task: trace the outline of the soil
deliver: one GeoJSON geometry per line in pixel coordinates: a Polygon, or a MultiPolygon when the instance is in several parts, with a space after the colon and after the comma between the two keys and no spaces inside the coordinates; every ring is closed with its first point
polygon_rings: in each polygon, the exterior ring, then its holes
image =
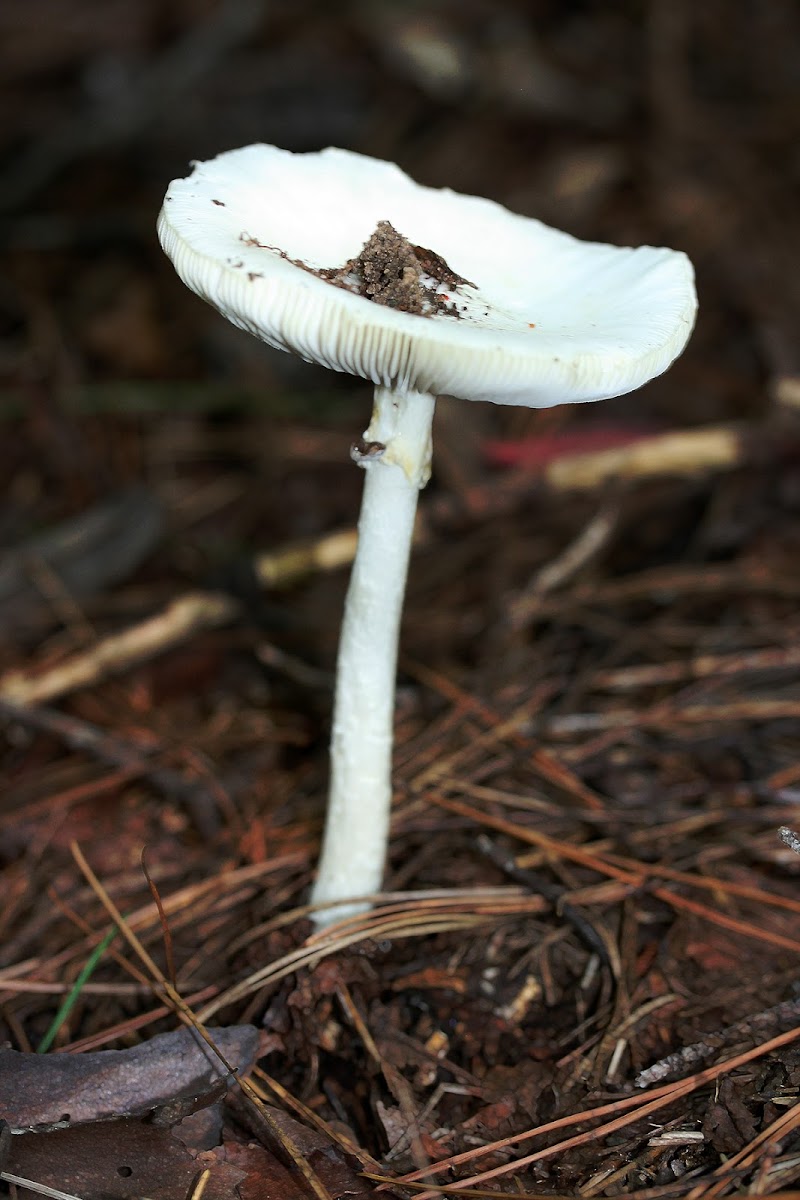
{"type": "MultiPolygon", "coordinates": [[[[345,1197],[434,1194],[671,1197],[796,1195],[800,1173],[799,857],[782,828],[798,831],[800,700],[800,422],[797,48],[800,20],[792,4],[614,5],[475,0],[420,10],[314,0],[252,4],[32,0],[1,15],[3,271],[0,275],[0,722],[0,1099],[10,1130],[0,1130],[0,1187],[33,1197],[13,1176],[84,1197],[345,1197]],[[315,937],[306,906],[322,828],[336,641],[361,483],[348,449],[370,416],[369,389],[263,347],[188,293],[160,252],[152,229],[167,183],[195,159],[259,139],[306,151],[334,143],[396,162],[422,183],[490,197],[584,238],[683,247],[695,263],[702,309],[688,350],[669,372],[630,398],[539,413],[440,401],[402,632],[393,823],[385,898],[359,922],[315,937]],[[191,1023],[219,1029],[230,1063],[201,1086],[174,1049],[177,1030],[191,1023]],[[80,1055],[81,1072],[55,1066],[80,1055]]],[[[453,285],[437,255],[382,231],[347,268],[376,300],[425,309],[424,275],[453,285]]]]}
{"type": "Polygon", "coordinates": [[[459,286],[475,286],[452,270],[441,256],[428,249],[413,245],[387,221],[380,221],[358,255],[339,268],[323,268],[317,273],[337,286],[352,290],[378,304],[415,315],[431,316],[435,313],[445,313],[459,318],[460,314],[448,295],[436,290],[442,283],[455,290],[459,286]]]}

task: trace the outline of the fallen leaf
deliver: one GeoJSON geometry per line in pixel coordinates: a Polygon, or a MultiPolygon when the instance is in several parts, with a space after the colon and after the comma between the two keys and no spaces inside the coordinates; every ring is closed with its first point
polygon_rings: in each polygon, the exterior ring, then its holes
{"type": "MultiPolygon", "coordinates": [[[[7,1121],[13,1133],[56,1128],[106,1119],[138,1116],[168,1105],[165,1123],[170,1125],[185,1115],[213,1102],[225,1089],[226,1071],[221,1061],[193,1030],[183,1028],[123,1050],[105,1050],[80,1055],[58,1054],[39,1055],[0,1049],[0,1115],[7,1121]]],[[[227,1062],[240,1074],[247,1074],[259,1055],[259,1031],[247,1025],[209,1030],[214,1042],[227,1062]]]]}
{"type": "Polygon", "coordinates": [[[236,1164],[217,1157],[213,1151],[195,1155],[175,1138],[168,1129],[133,1119],[123,1119],[40,1133],[19,1134],[13,1138],[7,1169],[10,1173],[80,1197],[84,1200],[135,1200],[145,1196],[153,1200],[182,1200],[190,1191],[195,1180],[207,1166],[211,1172],[204,1193],[205,1200],[236,1200],[238,1186],[246,1177],[246,1171],[236,1164]]]}

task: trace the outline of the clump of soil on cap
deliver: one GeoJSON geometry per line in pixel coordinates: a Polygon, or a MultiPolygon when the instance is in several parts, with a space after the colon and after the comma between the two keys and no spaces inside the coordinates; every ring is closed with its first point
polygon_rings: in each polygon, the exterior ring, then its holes
{"type": "Polygon", "coordinates": [[[452,270],[443,258],[431,250],[412,244],[386,220],[380,222],[357,256],[337,268],[322,268],[317,272],[321,277],[336,285],[360,294],[378,304],[416,315],[431,316],[438,312],[459,316],[452,304],[451,297],[436,289],[444,286],[454,290],[459,286],[476,286],[452,270]]]}

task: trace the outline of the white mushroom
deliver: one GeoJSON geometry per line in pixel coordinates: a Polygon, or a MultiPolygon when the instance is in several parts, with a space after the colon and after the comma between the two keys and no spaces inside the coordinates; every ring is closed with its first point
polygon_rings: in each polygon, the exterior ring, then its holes
{"type": "Polygon", "coordinates": [[[338,903],[378,891],[383,875],[391,797],[391,760],[398,633],[417,499],[430,474],[432,417],[437,394],[532,407],[602,399],[629,392],[665,370],[684,349],[697,311],[691,264],[684,254],[659,247],[622,248],[577,240],[488,200],[420,186],[391,164],[337,149],[302,155],[256,144],[195,165],[190,177],[171,182],[159,220],[160,241],[184,282],[235,324],[270,344],[376,384],[372,421],[352,454],[366,472],[358,548],[347,595],[338,659],[331,750],[331,781],[323,848],[313,900],[322,906],[319,924],[366,909],[366,902],[338,903]]]}

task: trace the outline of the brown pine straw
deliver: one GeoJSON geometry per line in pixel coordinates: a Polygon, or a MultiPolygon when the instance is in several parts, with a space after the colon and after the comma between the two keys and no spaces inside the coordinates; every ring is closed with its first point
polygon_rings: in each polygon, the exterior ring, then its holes
{"type": "Polygon", "coordinates": [[[610,863],[637,870],[643,875],[659,877],[698,888],[722,893],[791,912],[800,915],[800,901],[768,892],[753,886],[677,870],[660,863],[656,864],[639,863],[633,860],[609,851],[604,851],[602,857],[610,863]]]}
{"type": "Polygon", "coordinates": [[[249,1082],[237,1073],[216,1046],[213,1039],[157,965],[125,920],[89,865],[77,842],[72,842],[70,848],[76,863],[90,886],[120,932],[150,973],[155,994],[167,1001],[180,1021],[197,1032],[256,1110],[274,1138],[298,1169],[306,1183],[318,1200],[334,1200],[290,1135],[278,1125],[249,1082]]]}
{"type": "MultiPolygon", "coordinates": [[[[372,1172],[367,1176],[382,1185],[422,1185],[419,1200],[431,1200],[440,1194],[493,1195],[474,1186],[527,1167],[543,1159],[605,1137],[652,1114],[730,1072],[800,1038],[800,1026],[750,1050],[680,1081],[666,1084],[643,1095],[630,1096],[473,1149],[395,1179],[372,1172]],[[611,1115],[607,1123],[482,1173],[442,1187],[431,1186],[431,1176],[513,1145],[611,1115]]],[[[540,909],[542,900],[521,895],[518,889],[487,889],[474,893],[454,892],[393,896],[385,907],[345,921],[310,938],[304,946],[241,983],[206,1006],[205,1014],[263,985],[367,937],[396,936],[473,926],[499,915],[540,909]],[[452,911],[468,898],[479,911],[452,911]],[[422,901],[428,911],[419,912],[422,901]]],[[[89,885],[152,977],[154,993],[187,1025],[194,1028],[230,1071],[230,1066],[218,1052],[200,1017],[196,1017],[144,948],[90,868],[77,844],[72,844],[73,855],[89,885]]],[[[715,1182],[707,1190],[703,1185],[691,1193],[691,1200],[720,1196],[754,1164],[762,1147],[800,1125],[800,1106],[783,1115],[715,1173],[715,1182]]],[[[256,1106],[271,1132],[300,1171],[317,1200],[331,1200],[329,1194],[292,1139],[262,1107],[262,1089],[236,1077],[246,1097],[256,1106]]],[[[671,1189],[653,1189],[630,1195],[633,1200],[672,1194],[671,1189]]],[[[586,852],[578,851],[577,860],[602,869],[610,867],[586,852]]],[[[638,881],[617,867],[609,872],[626,881],[638,881]]],[[[530,840],[549,845],[552,840],[538,835],[530,840]]],[[[267,1086],[274,1088],[274,1081],[262,1075],[267,1086]]],[[[531,831],[514,829],[517,836],[531,831]]],[[[555,841],[552,849],[566,849],[555,841]]]]}
{"type": "MultiPolygon", "coordinates": [[[[577,860],[623,882],[631,882],[631,876],[608,870],[609,865],[629,872],[638,879],[638,886],[644,886],[648,877],[662,878],[700,889],[738,897],[761,905],[785,910],[800,916],[800,901],[763,890],[755,886],[674,869],[663,863],[647,863],[607,850],[587,851],[585,847],[576,847],[595,856],[592,864],[586,857],[577,860]]],[[[467,784],[464,780],[447,778],[439,781],[439,785],[445,792],[451,789],[468,790],[473,796],[512,806],[518,800],[513,795],[489,788],[467,784]]],[[[498,830],[538,845],[546,842],[546,835],[529,836],[529,830],[509,822],[505,827],[495,826],[498,830]]],[[[491,818],[480,810],[464,805],[465,812],[481,813],[480,822],[488,825],[491,818]]],[[[430,797],[443,807],[448,803],[459,804],[448,797],[445,802],[439,795],[430,797]]],[[[566,845],[557,841],[541,848],[557,853],[554,847],[566,845]]],[[[620,899],[627,893],[622,889],[615,896],[620,899]]],[[[796,773],[800,768],[796,766],[791,769],[796,773]]]]}
{"type": "MultiPolygon", "coordinates": [[[[550,751],[541,747],[532,747],[525,736],[512,728],[508,737],[513,743],[523,745],[530,756],[529,763],[546,781],[565,790],[588,808],[596,812],[605,812],[605,800],[584,783],[582,779],[550,751]]],[[[486,703],[463,689],[446,675],[403,655],[401,662],[404,671],[460,709],[474,713],[484,724],[495,730],[496,737],[503,720],[486,703]]],[[[436,769],[437,781],[441,784],[441,756],[437,761],[436,769]]],[[[419,776],[413,783],[418,789],[428,780],[419,776]]]]}
{"type": "MultiPolygon", "coordinates": [[[[312,936],[301,946],[253,973],[217,996],[198,1013],[198,1020],[206,1021],[221,1009],[248,996],[267,984],[271,985],[299,969],[314,966],[324,958],[368,939],[378,940],[425,936],[434,933],[476,928],[504,917],[543,913],[549,906],[543,897],[529,895],[516,888],[489,888],[443,890],[431,893],[421,892],[375,895],[364,898],[384,906],[342,921],[312,936]]],[[[314,909],[310,905],[278,918],[279,923],[305,916],[314,909]]]]}
{"type": "MultiPolygon", "coordinates": [[[[253,1087],[265,1103],[270,1100],[269,1091],[288,1110],[292,1112],[311,1128],[315,1128],[368,1169],[376,1174],[380,1173],[380,1165],[369,1153],[359,1146],[341,1129],[329,1124],[312,1109],[290,1093],[282,1084],[267,1073],[263,1068],[256,1066],[253,1072],[254,1078],[262,1082],[264,1086],[260,1088],[258,1083],[251,1081],[253,1087]]],[[[388,1177],[381,1176],[380,1179],[391,1182],[388,1177]]]]}
{"type": "Polygon", "coordinates": [[[201,1200],[211,1176],[211,1169],[207,1167],[199,1173],[187,1195],[187,1200],[201,1200]]]}
{"type": "MultiPolygon", "coordinates": [[[[185,885],[161,900],[165,913],[172,916],[172,930],[193,919],[193,907],[204,902],[209,897],[221,898],[229,905],[237,895],[236,889],[261,880],[276,871],[295,866],[301,867],[308,861],[305,854],[293,851],[264,862],[250,863],[231,869],[226,869],[208,878],[185,885]]],[[[76,957],[83,956],[94,947],[103,935],[90,928],[64,900],[51,890],[48,894],[52,902],[58,906],[72,922],[80,927],[86,936],[83,941],[69,947],[45,960],[39,957],[33,957],[0,969],[0,999],[9,984],[46,965],[51,970],[61,969],[76,957]]],[[[127,915],[126,927],[140,931],[147,930],[159,918],[156,906],[151,901],[127,915]]],[[[144,986],[151,986],[145,975],[134,975],[144,986]]],[[[120,956],[120,965],[133,973],[131,966],[120,956]]],[[[107,953],[116,958],[118,952],[112,944],[107,953]]]]}
{"type": "Polygon", "coordinates": [[[796,1129],[800,1123],[800,1105],[796,1105],[781,1115],[769,1126],[752,1139],[750,1143],[728,1159],[712,1173],[717,1181],[709,1187],[703,1183],[689,1193],[686,1200],[707,1200],[719,1196],[749,1168],[755,1165],[764,1146],[778,1142],[796,1129]]]}
{"type": "Polygon", "coordinates": [[[159,889],[151,876],[147,862],[147,847],[142,847],[140,854],[140,864],[157,910],[162,932],[165,957],[167,968],[168,977],[173,988],[177,991],[178,986],[174,955],[174,950],[172,934],[159,889]]]}
{"type": "MultiPolygon", "coordinates": [[[[470,1200],[516,1200],[576,1200],[575,1195],[567,1196],[550,1193],[500,1190],[488,1188],[458,1188],[454,1185],[441,1185],[436,1188],[435,1196],[456,1196],[470,1200]]],[[[689,1199],[683,1191],[686,1177],[667,1184],[618,1194],[618,1200],[670,1200],[674,1198],[689,1199]]],[[[800,1200],[800,1191],[761,1192],[747,1191],[747,1200],[800,1200]]],[[[364,1177],[380,1185],[392,1186],[398,1182],[394,1178],[374,1172],[363,1172],[364,1177]]],[[[416,1200],[421,1200],[426,1184],[404,1182],[403,1187],[416,1192],[416,1200]]],[[[594,1193],[582,1193],[589,1196],[594,1193]]]]}
{"type": "MultiPolygon", "coordinates": [[[[647,868],[637,863],[631,864],[636,870],[625,870],[614,865],[611,854],[606,858],[584,848],[554,839],[529,828],[519,826],[503,818],[491,815],[464,803],[432,793],[430,797],[432,802],[445,809],[540,848],[557,857],[571,860],[638,889],[646,886],[648,873],[657,876],[661,873],[658,864],[647,868]]],[[[751,923],[730,917],[716,910],[681,897],[667,888],[651,887],[650,893],[674,908],[694,913],[720,926],[761,942],[765,942],[800,954],[800,941],[764,929],[751,923]]],[[[681,881],[712,890],[727,891],[731,894],[741,894],[737,885],[680,872],[681,881]]],[[[786,907],[795,912],[800,911],[797,902],[785,901],[755,889],[757,898],[767,903],[776,901],[778,907],[786,907]]],[[[628,864],[631,860],[618,860],[628,864]]]]}
{"type": "MultiPolygon", "coordinates": [[[[95,1034],[71,1041],[68,1045],[53,1048],[52,1053],[59,1054],[77,1054],[99,1049],[118,1039],[125,1037],[148,1026],[170,1014],[172,1008],[167,1005],[160,1005],[156,1008],[125,1020],[115,1025],[107,1027],[95,1034]]],[[[200,1004],[214,994],[216,988],[212,984],[191,995],[185,1000],[188,1006],[200,1004]]]]}
{"type": "MultiPolygon", "coordinates": [[[[796,1027],[752,1049],[693,1075],[684,1080],[664,1085],[641,1096],[628,1097],[550,1122],[521,1134],[510,1136],[442,1160],[425,1169],[411,1172],[391,1182],[404,1185],[455,1167],[480,1157],[571,1126],[617,1113],[625,1113],[596,1128],[574,1136],[482,1173],[449,1185],[447,1190],[460,1193],[467,1188],[525,1168],[543,1159],[605,1137],[656,1112],[743,1065],[800,1039],[800,1027],[796,1027]]],[[[435,1186],[419,1195],[418,1200],[433,1200],[443,1190],[435,1186]]],[[[692,1200],[721,1193],[696,1190],[691,1194],[692,1200]]],[[[765,1140],[768,1131],[764,1131],[747,1149],[748,1153],[765,1140]]],[[[795,1124],[800,1120],[800,1109],[793,1109],[787,1116],[794,1114],[795,1124]]],[[[733,1160],[729,1160],[721,1170],[728,1170],[733,1160]]],[[[719,1181],[724,1189],[731,1180],[719,1181]]]]}

